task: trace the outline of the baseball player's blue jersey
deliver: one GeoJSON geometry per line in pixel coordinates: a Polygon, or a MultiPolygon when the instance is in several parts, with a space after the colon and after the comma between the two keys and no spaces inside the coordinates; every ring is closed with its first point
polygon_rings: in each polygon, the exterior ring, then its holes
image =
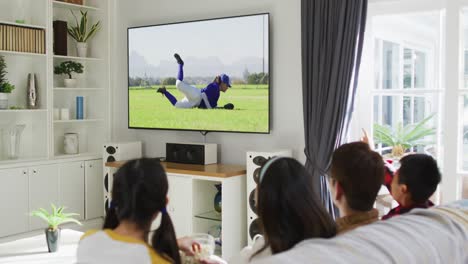
{"type": "MultiPolygon", "coordinates": [[[[211,82],[207,87],[202,89],[201,92],[204,93],[205,93],[212,108],[217,107],[217,102],[220,96],[220,90],[219,85],[215,82],[211,82]]],[[[207,106],[205,104],[204,100],[202,100],[199,106],[199,108],[205,108],[206,110],[207,106]]]]}

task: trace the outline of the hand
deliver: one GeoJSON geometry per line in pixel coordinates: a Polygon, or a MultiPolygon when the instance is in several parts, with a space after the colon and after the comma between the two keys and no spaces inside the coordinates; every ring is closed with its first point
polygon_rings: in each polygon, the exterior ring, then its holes
{"type": "Polygon", "coordinates": [[[195,252],[201,251],[200,250],[201,247],[200,244],[199,244],[189,237],[184,237],[177,239],[177,242],[179,249],[180,250],[186,254],[184,255],[190,256],[194,256],[195,252]]]}
{"type": "Polygon", "coordinates": [[[368,144],[371,149],[375,148],[374,147],[374,144],[372,140],[373,139],[370,139],[368,135],[366,130],[362,128],[363,135],[360,140],[365,143],[368,144]]]}

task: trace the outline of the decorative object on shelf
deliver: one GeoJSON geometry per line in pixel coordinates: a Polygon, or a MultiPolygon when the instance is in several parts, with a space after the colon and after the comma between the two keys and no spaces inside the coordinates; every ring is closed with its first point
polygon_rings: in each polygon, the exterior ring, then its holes
{"type": "Polygon", "coordinates": [[[67,154],[78,154],[79,152],[79,141],[78,134],[76,133],[66,133],[64,137],[64,153],[67,154]]]}
{"type": "Polygon", "coordinates": [[[209,258],[209,257],[213,255],[215,250],[215,242],[214,237],[208,234],[201,233],[199,234],[194,234],[189,237],[193,240],[193,241],[198,243],[200,246],[200,250],[195,252],[194,256],[186,256],[184,253],[181,257],[182,259],[182,263],[200,263],[200,260],[209,258]]]}
{"type": "Polygon", "coordinates": [[[222,188],[222,184],[215,184],[215,186],[217,189],[218,190],[214,198],[214,208],[216,212],[221,213],[222,211],[222,194],[221,192],[222,188]]]}
{"type": "Polygon", "coordinates": [[[0,24],[0,36],[4,36],[3,39],[8,41],[0,41],[0,50],[4,50],[8,51],[19,52],[34,53],[45,54],[46,49],[45,44],[45,29],[31,28],[27,26],[16,26],[8,24],[0,24]]]}
{"type": "Polygon", "coordinates": [[[215,240],[215,244],[218,246],[222,246],[222,225],[220,224],[216,224],[218,225],[211,226],[209,230],[208,229],[208,234],[209,234],[214,237],[215,240]]]}
{"type": "Polygon", "coordinates": [[[77,80],[72,78],[72,72],[79,73],[79,74],[83,73],[83,66],[81,63],[72,61],[66,61],[59,64],[59,65],[54,68],[54,73],[59,75],[61,74],[65,74],[70,78],[65,78],[64,81],[65,87],[70,88],[76,87],[77,80]]]}
{"type": "Polygon", "coordinates": [[[27,9],[28,6],[26,2],[26,0],[16,0],[16,7],[12,10],[14,10],[14,17],[15,17],[14,21],[19,24],[25,24],[28,20],[26,17],[26,15],[28,8],[27,9]]]}
{"type": "Polygon", "coordinates": [[[59,55],[66,56],[68,55],[67,45],[67,31],[68,27],[66,21],[56,20],[54,21],[53,22],[53,39],[54,37],[53,46],[53,50],[55,55],[59,55]]]}
{"type": "Polygon", "coordinates": [[[401,122],[398,123],[396,129],[393,128],[387,125],[374,124],[374,140],[376,144],[382,144],[385,146],[392,147],[391,158],[394,158],[398,160],[403,156],[408,149],[418,145],[424,144],[425,145],[432,144],[435,142],[425,141],[424,140],[427,136],[431,136],[436,134],[436,129],[434,126],[428,127],[425,125],[434,117],[435,113],[430,115],[421,121],[417,123],[409,124],[403,127],[401,122]]]}
{"type": "Polygon", "coordinates": [[[37,109],[38,107],[38,103],[37,84],[37,79],[36,75],[37,74],[32,73],[28,74],[27,96],[27,108],[30,109],[37,109]]]}
{"type": "Polygon", "coordinates": [[[78,19],[72,10],[71,12],[75,19],[77,25],[68,27],[68,32],[71,36],[73,38],[77,41],[77,49],[78,57],[87,57],[87,42],[90,38],[94,36],[100,28],[100,21],[93,25],[91,27],[88,32],[88,13],[80,10],[81,18],[80,22],[78,22],[78,19]]]}
{"type": "Polygon", "coordinates": [[[60,120],[60,109],[58,108],[54,108],[53,110],[53,114],[54,120],[60,120]]]}
{"type": "Polygon", "coordinates": [[[15,88],[15,86],[9,83],[6,77],[7,72],[6,69],[7,68],[6,63],[3,56],[0,55],[0,109],[8,109],[8,96],[15,88]]]}
{"type": "Polygon", "coordinates": [[[60,119],[63,120],[69,120],[70,118],[69,109],[67,108],[61,108],[60,111],[60,119]]]}
{"type": "Polygon", "coordinates": [[[45,230],[46,240],[48,247],[49,252],[57,252],[60,241],[60,230],[59,225],[66,223],[72,222],[81,225],[79,221],[73,218],[73,216],[77,216],[80,214],[72,213],[64,213],[65,206],[57,207],[53,204],[51,204],[52,212],[50,213],[46,210],[42,208],[31,212],[31,216],[36,216],[44,220],[49,225],[45,230]]]}
{"type": "Polygon", "coordinates": [[[84,115],[84,97],[82,96],[77,96],[76,99],[76,119],[79,120],[83,120],[85,118],[84,115]]]}
{"type": "Polygon", "coordinates": [[[21,136],[26,126],[27,125],[21,124],[11,124],[13,125],[9,125],[3,129],[4,145],[6,153],[5,153],[7,158],[10,159],[16,159],[20,156],[21,136]]]}

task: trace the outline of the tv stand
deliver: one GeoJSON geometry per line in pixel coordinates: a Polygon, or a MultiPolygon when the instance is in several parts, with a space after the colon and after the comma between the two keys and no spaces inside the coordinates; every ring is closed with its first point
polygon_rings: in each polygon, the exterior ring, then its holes
{"type": "MultiPolygon", "coordinates": [[[[245,166],[221,164],[199,165],[161,162],[167,173],[169,183],[168,202],[167,209],[173,222],[177,237],[188,236],[195,233],[205,233],[221,226],[222,247],[215,253],[224,259],[229,259],[239,253],[242,248],[247,245],[246,224],[246,170],[245,166]],[[221,184],[222,200],[222,213],[217,213],[214,209],[214,198],[217,192],[215,184],[221,184]]],[[[119,161],[105,164],[114,170],[122,166],[126,161],[119,161]]],[[[150,229],[155,230],[159,224],[157,219],[150,229]]]]}

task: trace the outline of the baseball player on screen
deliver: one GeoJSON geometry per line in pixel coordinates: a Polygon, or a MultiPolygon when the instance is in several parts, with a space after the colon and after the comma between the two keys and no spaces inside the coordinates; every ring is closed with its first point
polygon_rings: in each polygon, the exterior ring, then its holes
{"type": "Polygon", "coordinates": [[[183,99],[179,101],[164,87],[158,88],[156,92],[163,94],[171,103],[171,104],[177,108],[194,108],[211,109],[216,108],[233,109],[234,105],[230,103],[218,108],[217,103],[220,96],[220,91],[225,92],[231,87],[230,79],[228,75],[222,74],[216,77],[213,82],[204,88],[200,89],[183,81],[184,75],[183,70],[184,62],[177,52],[174,56],[179,64],[179,69],[175,87],[186,96],[183,99]]]}

